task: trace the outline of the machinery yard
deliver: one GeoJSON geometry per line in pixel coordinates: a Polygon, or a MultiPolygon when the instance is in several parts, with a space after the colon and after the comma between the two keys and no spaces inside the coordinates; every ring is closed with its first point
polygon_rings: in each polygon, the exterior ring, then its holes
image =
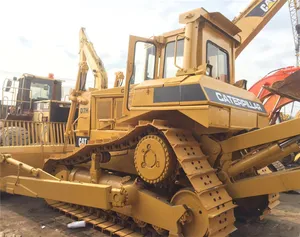
{"type": "MultiPolygon", "coordinates": [[[[106,237],[107,235],[103,234],[98,230],[89,227],[78,229],[68,229],[67,224],[73,220],[47,206],[43,200],[20,196],[14,196],[7,194],[3,194],[1,202],[0,227],[0,237],[29,237],[33,236],[54,237],[64,237],[68,236],[81,237],[85,237],[89,236],[94,237],[106,237]]],[[[291,194],[281,194],[281,204],[264,220],[260,222],[244,223],[239,223],[237,231],[230,235],[232,237],[256,237],[254,236],[261,237],[300,237],[300,199],[299,195],[291,194]]]]}
{"type": "MultiPolygon", "coordinates": [[[[107,67],[114,69],[114,77],[108,71],[82,26],[79,31],[79,56],[68,55],[79,60],[76,80],[73,74],[72,87],[68,95],[64,93],[65,81],[49,73],[48,77],[27,73],[3,80],[0,104],[0,237],[44,236],[49,237],[75,236],[156,237],[208,237],[273,236],[300,237],[300,194],[295,190],[300,190],[300,106],[300,55],[300,0],[249,0],[247,7],[232,19],[219,10],[209,11],[202,7],[178,13],[178,28],[152,37],[129,35],[126,68],[113,67],[108,59],[107,67]],[[289,6],[297,64],[293,66],[286,65],[267,74],[248,88],[249,80],[237,77],[236,70],[238,59],[271,20],[285,6],[289,6]],[[92,75],[92,84],[88,75],[92,75]]],[[[262,49],[257,58],[265,53],[262,49]]],[[[119,58],[125,61],[124,53],[119,58]]]]}

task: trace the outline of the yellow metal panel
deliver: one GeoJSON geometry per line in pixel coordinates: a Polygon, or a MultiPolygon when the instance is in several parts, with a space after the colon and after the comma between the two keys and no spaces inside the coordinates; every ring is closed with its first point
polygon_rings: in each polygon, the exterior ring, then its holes
{"type": "Polygon", "coordinates": [[[144,88],[140,89],[135,89],[133,92],[133,94],[131,106],[146,106],[153,105],[153,99],[154,89],[152,88],[144,88]]]}
{"type": "Polygon", "coordinates": [[[190,76],[181,76],[174,78],[164,79],[165,81],[164,85],[169,86],[175,86],[181,84],[179,83],[185,80],[185,79],[189,77],[190,76]]]}
{"type": "Polygon", "coordinates": [[[209,127],[228,128],[229,128],[230,123],[229,125],[230,117],[229,110],[225,108],[216,107],[212,106],[209,106],[209,117],[208,119],[209,123],[209,127]]]}
{"type": "Polygon", "coordinates": [[[154,94],[154,89],[152,88],[145,88],[141,89],[138,89],[134,90],[133,95],[132,101],[132,105],[133,107],[148,106],[160,106],[158,107],[167,106],[172,106],[179,105],[180,102],[179,101],[175,102],[165,102],[155,103],[153,102],[154,94]]]}
{"type": "Polygon", "coordinates": [[[269,124],[269,120],[267,116],[258,115],[257,118],[257,126],[258,128],[262,128],[268,126],[269,124]]]}
{"type": "Polygon", "coordinates": [[[230,122],[230,126],[231,128],[242,129],[247,129],[256,128],[257,126],[257,114],[253,112],[245,111],[237,109],[231,108],[231,111],[230,116],[231,114],[230,122]]]}
{"type": "Polygon", "coordinates": [[[115,107],[114,118],[117,119],[121,118],[122,116],[122,112],[123,98],[116,98],[115,101],[115,107]]]}
{"type": "Polygon", "coordinates": [[[96,142],[100,143],[111,139],[114,138],[124,136],[127,132],[128,131],[114,130],[91,130],[90,135],[90,142],[92,143],[96,142]]]}
{"type": "Polygon", "coordinates": [[[136,89],[148,88],[151,87],[151,88],[158,87],[163,87],[164,83],[165,83],[165,79],[158,79],[154,80],[148,80],[144,81],[141,83],[135,86],[136,89]]]}
{"type": "Polygon", "coordinates": [[[112,208],[110,200],[111,185],[98,184],[78,183],[59,180],[60,181],[52,180],[41,180],[33,178],[23,177],[19,177],[18,185],[15,185],[17,178],[16,176],[9,176],[1,179],[1,189],[6,191],[10,190],[14,194],[18,194],[30,196],[34,197],[38,197],[61,201],[81,205],[86,205],[99,208],[108,209],[112,208]],[[79,195],[81,194],[89,194],[87,195],[79,195]],[[57,193],[60,193],[58,198],[57,193]]]}
{"type": "Polygon", "coordinates": [[[78,121],[76,130],[78,130],[78,134],[77,132],[76,135],[83,136],[87,136],[89,135],[90,125],[90,119],[91,101],[92,101],[90,92],[84,92],[81,96],[89,102],[85,105],[81,104],[79,107],[78,117],[78,121]]]}
{"type": "Polygon", "coordinates": [[[112,105],[113,101],[112,98],[109,98],[105,99],[97,99],[96,102],[96,115],[97,119],[111,119],[112,117],[112,105]]]}
{"type": "Polygon", "coordinates": [[[180,109],[180,112],[184,114],[192,119],[198,123],[208,128],[209,127],[225,128],[229,128],[229,109],[211,106],[203,106],[202,109],[199,105],[199,108],[194,110],[184,109],[180,109]]]}

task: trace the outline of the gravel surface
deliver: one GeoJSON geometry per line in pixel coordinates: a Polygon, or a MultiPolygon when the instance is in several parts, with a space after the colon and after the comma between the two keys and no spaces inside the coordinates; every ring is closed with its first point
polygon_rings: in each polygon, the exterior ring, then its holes
{"type": "MultiPolygon", "coordinates": [[[[104,237],[108,236],[92,228],[68,229],[67,224],[73,221],[71,219],[48,207],[42,199],[36,199],[22,196],[3,194],[1,194],[0,215],[0,237],[33,237],[37,236],[48,237],[63,237],[67,236],[82,237],[90,236],[97,237],[104,237]]],[[[237,223],[238,230],[231,235],[233,237],[267,236],[282,237],[300,237],[300,195],[290,194],[281,194],[281,204],[264,220],[260,222],[244,224],[237,223]]]]}

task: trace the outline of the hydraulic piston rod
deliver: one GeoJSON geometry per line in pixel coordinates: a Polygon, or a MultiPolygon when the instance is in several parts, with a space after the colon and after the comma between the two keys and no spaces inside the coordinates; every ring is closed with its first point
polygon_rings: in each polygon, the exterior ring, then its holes
{"type": "Polygon", "coordinates": [[[260,151],[253,154],[251,154],[232,165],[228,170],[228,175],[231,177],[235,176],[253,167],[257,168],[258,169],[262,168],[272,163],[273,162],[280,160],[292,153],[300,151],[300,149],[298,143],[300,139],[300,136],[296,136],[283,142],[274,144],[260,151]]]}
{"type": "Polygon", "coordinates": [[[35,168],[19,161],[12,158],[11,155],[7,154],[0,154],[0,163],[4,163],[5,162],[12,165],[16,166],[25,171],[33,176],[38,176],[38,169],[35,168]]]}

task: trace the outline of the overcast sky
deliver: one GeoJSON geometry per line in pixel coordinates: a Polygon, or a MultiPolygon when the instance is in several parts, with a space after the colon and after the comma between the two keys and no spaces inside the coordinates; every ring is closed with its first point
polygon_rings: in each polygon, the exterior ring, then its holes
{"type": "MultiPolygon", "coordinates": [[[[149,37],[179,28],[178,19],[179,14],[192,9],[202,7],[211,12],[216,11],[221,12],[231,20],[250,3],[250,0],[194,0],[190,1],[180,0],[111,0],[107,1],[99,0],[45,0],[41,1],[31,0],[21,1],[7,0],[0,0],[0,28],[1,32],[0,43],[0,81],[7,77],[19,76],[23,73],[29,73],[46,76],[50,73],[54,73],[55,78],[61,78],[68,79],[64,88],[72,87],[74,83],[69,80],[75,80],[78,68],[79,31],[80,27],[85,27],[89,38],[93,43],[98,54],[102,59],[109,74],[109,86],[113,86],[114,78],[114,72],[121,70],[125,72],[128,38],[129,34],[149,37]]],[[[247,79],[250,85],[272,70],[287,66],[295,65],[294,47],[288,7],[286,4],[240,56],[236,63],[236,79],[247,79]]]]}

